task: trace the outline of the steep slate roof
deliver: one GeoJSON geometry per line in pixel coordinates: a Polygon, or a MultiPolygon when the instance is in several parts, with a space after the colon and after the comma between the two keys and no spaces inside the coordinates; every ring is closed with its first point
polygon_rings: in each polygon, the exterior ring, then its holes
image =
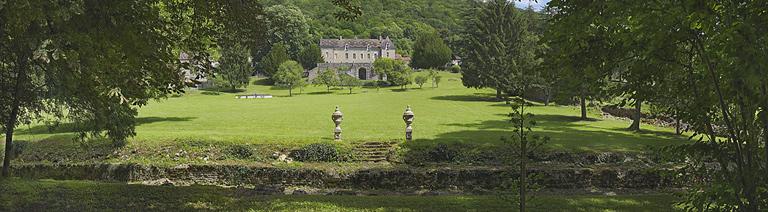
{"type": "Polygon", "coordinates": [[[320,39],[320,48],[345,48],[345,44],[347,48],[379,48],[384,49],[388,45],[388,49],[395,50],[396,48],[393,42],[388,37],[384,39],[320,39]]]}

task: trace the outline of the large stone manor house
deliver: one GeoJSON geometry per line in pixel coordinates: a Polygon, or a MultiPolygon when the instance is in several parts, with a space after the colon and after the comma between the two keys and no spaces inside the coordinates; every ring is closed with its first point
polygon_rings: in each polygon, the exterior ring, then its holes
{"type": "Polygon", "coordinates": [[[345,39],[341,38],[335,39],[321,39],[319,44],[324,63],[318,63],[316,68],[308,71],[307,76],[311,79],[315,78],[319,72],[329,69],[335,70],[343,68],[342,72],[362,80],[385,80],[387,76],[378,76],[373,70],[373,63],[377,58],[382,57],[397,59],[401,57],[395,53],[395,46],[390,37],[374,39],[345,39]]]}

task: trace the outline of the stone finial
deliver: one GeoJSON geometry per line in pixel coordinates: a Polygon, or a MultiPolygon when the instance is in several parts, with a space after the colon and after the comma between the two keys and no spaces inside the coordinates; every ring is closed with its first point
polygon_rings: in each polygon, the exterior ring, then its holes
{"type": "Polygon", "coordinates": [[[333,121],[335,125],[334,134],[334,140],[341,140],[341,134],[342,130],[340,126],[341,123],[343,119],[343,115],[341,111],[340,110],[339,106],[336,106],[335,110],[332,114],[332,121],[333,121]]]}
{"type": "Polygon", "coordinates": [[[406,108],[405,112],[403,114],[403,119],[406,124],[405,135],[406,133],[406,141],[411,141],[412,139],[412,133],[413,129],[412,128],[412,124],[414,120],[414,114],[409,104],[406,108]]]}

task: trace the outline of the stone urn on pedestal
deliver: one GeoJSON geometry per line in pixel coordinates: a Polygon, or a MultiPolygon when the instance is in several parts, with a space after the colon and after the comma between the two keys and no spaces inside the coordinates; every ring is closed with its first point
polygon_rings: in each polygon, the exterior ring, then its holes
{"type": "Polygon", "coordinates": [[[336,106],[335,111],[334,113],[333,111],[331,118],[335,125],[334,134],[334,140],[341,140],[341,134],[342,130],[340,126],[341,123],[343,119],[343,115],[339,108],[339,106],[336,106]]]}
{"type": "Polygon", "coordinates": [[[414,118],[414,114],[412,111],[410,106],[407,106],[407,107],[404,113],[403,114],[403,119],[406,125],[405,132],[406,137],[406,141],[411,141],[412,139],[412,134],[413,128],[412,130],[412,125],[414,118]]]}

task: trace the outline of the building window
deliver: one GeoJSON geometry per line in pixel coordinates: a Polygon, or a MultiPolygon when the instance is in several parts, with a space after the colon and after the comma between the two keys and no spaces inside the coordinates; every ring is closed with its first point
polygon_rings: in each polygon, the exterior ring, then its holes
{"type": "Polygon", "coordinates": [[[349,53],[345,53],[346,60],[347,59],[349,59],[349,53]]]}
{"type": "Polygon", "coordinates": [[[356,54],[353,54],[353,59],[356,59],[356,54]]]}
{"type": "Polygon", "coordinates": [[[368,59],[371,59],[371,55],[370,52],[367,56],[368,59]]]}
{"type": "Polygon", "coordinates": [[[387,54],[386,54],[389,59],[390,55],[388,51],[387,54]]]}

